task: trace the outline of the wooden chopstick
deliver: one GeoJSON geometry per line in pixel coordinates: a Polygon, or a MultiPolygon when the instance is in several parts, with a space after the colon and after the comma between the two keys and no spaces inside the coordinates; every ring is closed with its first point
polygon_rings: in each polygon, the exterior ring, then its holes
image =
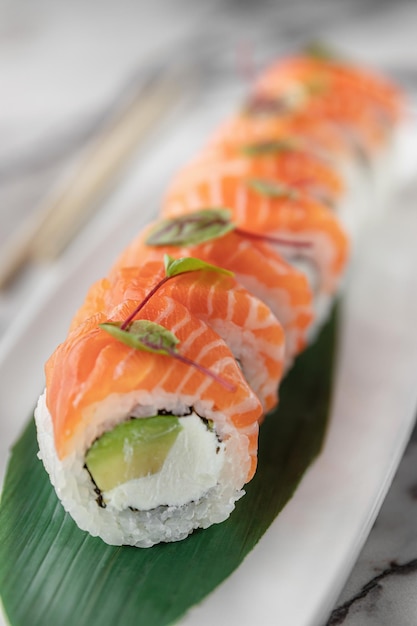
{"type": "Polygon", "coordinates": [[[180,93],[178,78],[170,75],[164,75],[151,78],[113,123],[89,145],[70,179],[58,187],[34,214],[28,217],[6,243],[0,254],[0,289],[8,285],[26,263],[33,259],[52,260],[58,257],[100,202],[113,186],[128,159],[171,106],[180,93]]]}

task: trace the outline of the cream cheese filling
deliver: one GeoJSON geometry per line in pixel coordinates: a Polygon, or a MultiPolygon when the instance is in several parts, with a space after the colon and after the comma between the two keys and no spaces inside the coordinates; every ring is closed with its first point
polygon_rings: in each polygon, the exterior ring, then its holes
{"type": "Polygon", "coordinates": [[[133,479],[110,490],[102,493],[103,502],[108,506],[118,510],[130,508],[141,510],[149,510],[161,506],[181,506],[189,502],[198,500],[217,484],[224,462],[225,452],[223,443],[219,442],[216,435],[199,416],[194,413],[180,418],[182,428],[168,454],[160,471],[140,478],[133,479]]]}

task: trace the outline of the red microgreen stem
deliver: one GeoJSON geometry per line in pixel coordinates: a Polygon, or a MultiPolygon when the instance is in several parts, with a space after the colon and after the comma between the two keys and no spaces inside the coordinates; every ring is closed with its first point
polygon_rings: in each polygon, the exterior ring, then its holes
{"type": "Polygon", "coordinates": [[[233,392],[236,391],[236,385],[227,381],[216,374],[209,369],[201,365],[185,356],[180,354],[174,350],[167,350],[167,353],[171,356],[184,364],[192,366],[202,373],[210,377],[229,391],[233,392]]]}
{"type": "Polygon", "coordinates": [[[285,246],[299,248],[310,248],[313,244],[309,241],[303,241],[291,239],[283,239],[285,238],[271,236],[263,233],[257,233],[250,231],[245,230],[238,227],[235,227],[234,231],[239,235],[244,236],[242,237],[263,241],[270,243],[285,246]]]}
{"type": "Polygon", "coordinates": [[[122,330],[126,330],[135,317],[142,309],[147,303],[154,294],[172,277],[170,276],[166,276],[158,282],[151,290],[144,299],[125,320],[120,327],[122,330]]]}
{"type": "Polygon", "coordinates": [[[172,276],[166,276],[157,283],[146,296],[143,300],[134,310],[129,316],[123,323],[120,327],[122,330],[126,330],[135,317],[144,307],[160,288],[168,281],[173,278],[177,276],[182,275],[193,272],[193,270],[186,271],[182,271],[180,274],[176,274],[172,276]]]}

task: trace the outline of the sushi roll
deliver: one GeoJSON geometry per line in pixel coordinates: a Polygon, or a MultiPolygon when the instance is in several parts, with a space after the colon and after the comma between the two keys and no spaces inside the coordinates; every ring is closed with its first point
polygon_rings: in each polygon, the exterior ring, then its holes
{"type": "Polygon", "coordinates": [[[259,76],[245,105],[215,132],[206,150],[224,144],[235,149],[250,144],[282,142],[292,138],[328,160],[343,180],[346,193],[338,204],[338,213],[351,236],[357,239],[366,224],[382,210],[393,184],[398,137],[398,129],[404,116],[404,97],[397,87],[373,71],[358,67],[326,51],[314,49],[308,53],[274,62],[259,76]]]}
{"type": "Polygon", "coordinates": [[[225,152],[270,157],[276,152],[282,163],[300,161],[300,168],[292,171],[290,178],[284,173],[279,172],[275,177],[277,182],[289,181],[296,190],[302,190],[334,210],[351,237],[356,238],[364,224],[377,207],[375,185],[376,174],[371,170],[370,164],[362,154],[358,155],[326,117],[319,123],[308,111],[289,116],[276,115],[270,112],[258,114],[254,103],[248,110],[237,114],[220,128],[198,158],[196,164],[190,163],[190,169],[198,165],[200,160],[218,160],[221,154],[225,152]]]}
{"type": "Polygon", "coordinates": [[[46,365],[46,392],[40,398],[35,415],[41,457],[62,504],[81,528],[113,545],[125,544],[146,547],[162,541],[167,542],[183,539],[196,528],[203,528],[226,519],[243,493],[243,487],[252,477],[256,469],[258,426],[263,407],[246,382],[232,354],[222,339],[202,321],[191,315],[185,307],[164,296],[155,296],[125,331],[132,343],[128,345],[106,329],[115,329],[134,312],[137,303],[128,300],[115,308],[110,315],[99,313],[79,325],[56,350],[46,365]],[[164,352],[161,346],[166,346],[165,332],[155,330],[155,325],[175,335],[179,347],[174,354],[172,346],[164,352]],[[158,348],[150,352],[133,347],[144,321],[146,333],[142,340],[147,347],[158,344],[158,348]]]}
{"type": "Polygon", "coordinates": [[[188,188],[200,180],[207,180],[212,173],[214,177],[220,173],[236,175],[250,179],[262,178],[281,185],[296,192],[301,190],[329,206],[336,208],[344,192],[344,182],[329,158],[311,148],[305,140],[289,136],[275,139],[271,137],[264,141],[255,141],[233,145],[219,142],[212,147],[208,147],[195,159],[179,172],[171,184],[166,195],[166,202],[177,193],[188,188]]]}
{"type": "Polygon", "coordinates": [[[139,301],[139,308],[155,294],[162,294],[184,305],[190,312],[210,326],[226,342],[240,366],[247,381],[262,403],[265,413],[275,407],[278,401],[278,390],[283,371],[285,347],[285,336],[281,325],[266,305],[236,283],[234,278],[205,263],[196,263],[196,259],[185,257],[177,261],[168,258],[168,264],[161,261],[150,261],[140,266],[122,268],[94,284],[88,293],[85,302],[73,321],[74,328],[84,319],[100,311],[109,312],[119,303],[126,300],[139,301]],[[170,267],[177,267],[179,273],[170,273],[170,267]]]}
{"type": "Polygon", "coordinates": [[[348,257],[349,247],[349,239],[337,216],[324,205],[300,191],[296,192],[266,179],[256,179],[220,173],[215,175],[212,174],[168,198],[163,206],[163,214],[172,217],[186,214],[190,214],[206,207],[227,207],[239,228],[252,230],[260,236],[276,238],[277,242],[276,247],[288,262],[305,272],[314,295],[314,334],[326,318],[333,298],[341,283],[348,257]],[[280,243],[280,239],[289,245],[280,243]]]}
{"type": "Polygon", "coordinates": [[[193,214],[191,225],[187,216],[180,216],[151,224],[148,228],[131,242],[118,258],[112,271],[116,271],[123,266],[139,266],[150,260],[160,260],[166,254],[175,257],[192,256],[212,264],[220,266],[232,272],[240,285],[266,304],[283,327],[285,334],[285,355],[284,366],[286,370],[290,367],[295,357],[306,347],[314,316],[313,307],[313,295],[305,275],[290,264],[271,246],[260,237],[253,238],[250,232],[242,232],[230,226],[228,213],[224,211],[202,211],[193,214]]]}
{"type": "Polygon", "coordinates": [[[362,68],[360,69],[329,54],[306,54],[285,59],[274,63],[261,74],[254,86],[253,93],[264,99],[277,99],[292,103],[293,110],[308,110],[318,124],[323,119],[329,119],[340,132],[347,142],[352,142],[371,155],[387,142],[394,126],[401,114],[402,99],[398,90],[383,78],[362,68]]]}
{"type": "Polygon", "coordinates": [[[61,502],[81,528],[111,544],[144,547],[183,539],[197,528],[204,528],[227,519],[256,471],[258,431],[266,412],[277,405],[280,379],[319,329],[344,279],[352,238],[378,203],[378,193],[372,192],[385,155],[389,154],[402,112],[402,95],[384,79],[331,57],[304,55],[272,64],[257,80],[244,106],[214,133],[197,157],[176,174],[164,197],[161,218],[138,234],[116,261],[107,276],[94,284],[72,322],[68,336],[46,362],[46,387],[35,412],[40,455],[61,502]]]}

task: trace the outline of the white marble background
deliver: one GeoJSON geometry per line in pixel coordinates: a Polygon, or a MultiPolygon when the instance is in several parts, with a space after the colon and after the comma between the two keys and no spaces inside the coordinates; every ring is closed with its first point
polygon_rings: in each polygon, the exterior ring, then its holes
{"type": "MultiPolygon", "coordinates": [[[[362,61],[371,63],[390,73],[405,85],[415,103],[417,96],[417,4],[412,1],[354,0],[347,2],[330,0],[281,2],[261,1],[198,2],[190,0],[105,1],[1,0],[0,10],[0,247],[16,227],[39,203],[59,176],[72,162],[142,72],[157,65],[193,64],[200,68],[202,85],[224,85],[232,73],[239,73],[242,59],[255,71],[264,60],[296,48],[311,39],[323,39],[362,61]]],[[[327,626],[415,626],[417,622],[417,436],[414,436],[371,534],[327,626]]],[[[12,319],[35,287],[36,272],[24,274],[8,293],[0,295],[0,338],[5,336],[12,319]]],[[[242,75],[237,84],[244,89],[246,78],[242,75]]]]}

